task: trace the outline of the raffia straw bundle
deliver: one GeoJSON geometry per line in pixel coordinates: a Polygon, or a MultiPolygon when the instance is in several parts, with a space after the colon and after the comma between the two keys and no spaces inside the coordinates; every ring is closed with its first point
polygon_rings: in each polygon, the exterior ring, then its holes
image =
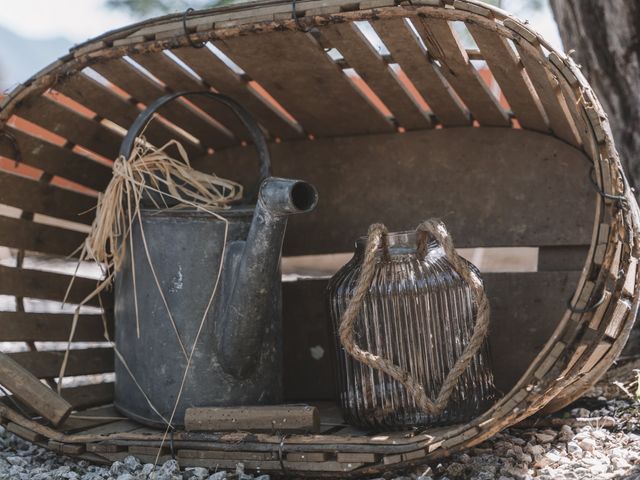
{"type": "MultiPolygon", "coordinates": [[[[146,144],[140,137],[129,159],[120,156],[113,165],[113,178],[102,195],[98,198],[96,217],[83,247],[81,259],[90,259],[106,266],[109,272],[117,271],[121,265],[126,241],[134,219],[139,213],[140,205],[144,192],[162,193],[178,203],[186,206],[201,207],[211,210],[227,208],[229,204],[242,198],[243,187],[238,183],[193,169],[183,146],[175,140],[170,141],[161,148],[157,149],[146,144]],[[166,152],[171,145],[177,149],[180,160],[173,158],[166,152]]],[[[144,198],[153,200],[153,196],[148,195],[144,198]]],[[[158,205],[156,200],[155,208],[167,205],[158,205]]]]}
{"type": "MultiPolygon", "coordinates": [[[[113,176],[104,193],[98,197],[96,216],[86,239],[82,246],[78,265],[84,260],[93,260],[106,269],[104,277],[93,291],[76,307],[65,355],[59,372],[58,389],[60,393],[71,346],[75,333],[81,307],[110,286],[122,263],[134,221],[140,222],[140,204],[143,199],[154,202],[155,207],[168,206],[159,204],[154,199],[170,198],[175,208],[187,206],[200,209],[223,220],[215,211],[227,208],[232,202],[242,199],[243,187],[238,183],[193,169],[183,146],[177,140],[172,140],[160,148],[151,147],[142,137],[138,137],[130,158],[118,157],[113,164],[113,176]],[[173,158],[167,151],[172,145],[177,151],[180,159],[173,158]]],[[[141,388],[110,338],[103,318],[105,339],[112,347],[120,360],[132,376],[135,383],[141,388]]],[[[74,274],[65,294],[65,302],[75,278],[74,274]]],[[[159,414],[148,398],[145,392],[141,390],[151,407],[159,414]]],[[[177,332],[174,320],[168,310],[173,328],[177,332]]],[[[147,259],[155,275],[152,264],[147,251],[147,259]]],[[[138,314],[136,305],[136,323],[138,323],[138,314]]],[[[181,341],[182,350],[188,355],[181,341]]]]}

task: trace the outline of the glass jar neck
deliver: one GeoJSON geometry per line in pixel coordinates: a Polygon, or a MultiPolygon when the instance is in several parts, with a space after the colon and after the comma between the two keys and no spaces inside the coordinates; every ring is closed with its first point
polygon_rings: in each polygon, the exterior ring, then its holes
{"type": "MultiPolygon", "coordinates": [[[[391,232],[384,236],[377,250],[377,254],[382,255],[387,248],[390,256],[399,255],[405,255],[416,254],[418,249],[418,235],[416,231],[405,231],[401,232],[391,232]]],[[[367,237],[360,237],[356,242],[356,256],[364,255],[365,248],[367,243],[367,237]]],[[[434,240],[430,239],[426,239],[426,249],[424,253],[428,254],[438,249],[441,246],[434,240]]]]}

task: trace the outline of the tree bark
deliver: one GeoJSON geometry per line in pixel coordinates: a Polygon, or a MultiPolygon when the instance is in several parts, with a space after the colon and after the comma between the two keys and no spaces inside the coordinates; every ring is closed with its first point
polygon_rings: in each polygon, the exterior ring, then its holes
{"type": "MultiPolygon", "coordinates": [[[[636,0],[550,0],[564,46],[566,51],[575,50],[571,55],[577,63],[581,65],[583,73],[589,81],[609,117],[617,148],[631,184],[637,189],[640,185],[640,2],[636,0]]],[[[640,325],[636,325],[622,357],[640,354],[640,325]]]]}
{"type": "Polygon", "coordinates": [[[637,186],[640,182],[640,78],[640,2],[632,0],[551,0],[551,4],[566,51],[574,50],[572,56],[576,62],[582,66],[582,70],[594,89],[609,118],[619,153],[633,184],[637,186]]]}

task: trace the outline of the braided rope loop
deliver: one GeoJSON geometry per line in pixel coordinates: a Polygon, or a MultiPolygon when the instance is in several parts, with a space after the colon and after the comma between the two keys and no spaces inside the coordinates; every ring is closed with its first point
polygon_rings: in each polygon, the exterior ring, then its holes
{"type": "MultiPolygon", "coordinates": [[[[473,332],[468,344],[447,375],[435,399],[429,398],[422,384],[407,371],[389,360],[360,348],[355,339],[355,328],[358,316],[363,306],[375,273],[376,253],[384,243],[388,230],[383,224],[374,224],[370,226],[360,275],[352,298],[340,321],[339,334],[341,343],[348,354],[358,361],[389,376],[403,385],[414,400],[417,407],[429,414],[434,415],[440,414],[445,408],[458,380],[482,345],[488,333],[490,312],[489,305],[481,279],[463,258],[456,252],[450,235],[442,221],[431,219],[420,224],[417,229],[418,234],[423,237],[430,236],[442,246],[446,257],[464,282],[470,286],[473,299],[478,308],[473,332]]],[[[418,246],[418,254],[424,256],[427,241],[421,241],[418,246]]]]}

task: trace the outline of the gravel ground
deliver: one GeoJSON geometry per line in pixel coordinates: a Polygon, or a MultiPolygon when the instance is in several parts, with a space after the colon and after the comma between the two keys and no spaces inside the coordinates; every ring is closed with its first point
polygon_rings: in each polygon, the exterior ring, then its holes
{"type": "MultiPolygon", "coordinates": [[[[436,464],[420,467],[417,471],[384,475],[385,479],[404,480],[443,480],[472,479],[479,480],[544,479],[548,480],[591,479],[640,479],[640,403],[633,399],[616,399],[610,400],[601,397],[580,399],[572,408],[551,418],[536,420],[536,424],[508,429],[483,443],[436,464]]],[[[132,457],[116,462],[109,468],[60,456],[22,440],[0,427],[0,479],[35,480],[61,479],[78,480],[233,480],[270,480],[268,475],[254,476],[245,474],[241,463],[235,471],[213,472],[203,468],[193,468],[182,471],[173,459],[157,467],[151,464],[142,464],[132,457]]]]}

